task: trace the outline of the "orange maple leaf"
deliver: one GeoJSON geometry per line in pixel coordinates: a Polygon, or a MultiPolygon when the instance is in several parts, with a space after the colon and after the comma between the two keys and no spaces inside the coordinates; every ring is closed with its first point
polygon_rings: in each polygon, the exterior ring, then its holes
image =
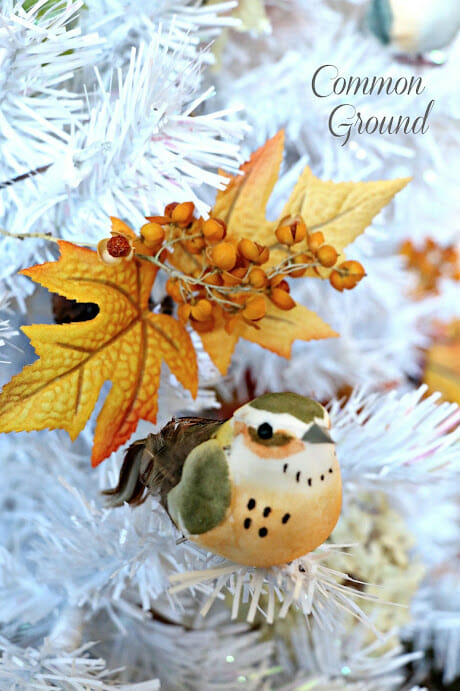
{"type": "Polygon", "coordinates": [[[35,325],[22,328],[31,341],[40,359],[26,367],[6,385],[0,398],[0,432],[41,430],[47,428],[66,428],[73,441],[84,427],[97,401],[101,387],[109,379],[113,384],[97,420],[92,456],[93,467],[99,463],[128,439],[135,430],[140,418],[155,423],[158,407],[157,401],[161,364],[163,359],[182,385],[195,396],[197,391],[197,371],[196,354],[188,333],[177,320],[169,316],[149,312],[148,301],[157,270],[150,262],[136,260],[113,266],[102,265],[94,251],[60,241],[61,256],[59,260],[25,269],[21,272],[52,291],[78,301],[96,303],[99,307],[99,314],[91,321],[58,325],[35,325]]]}

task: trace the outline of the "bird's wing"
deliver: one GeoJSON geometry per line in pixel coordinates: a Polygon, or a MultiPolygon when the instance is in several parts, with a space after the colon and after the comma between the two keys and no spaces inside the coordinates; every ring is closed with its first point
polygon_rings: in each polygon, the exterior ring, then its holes
{"type": "Polygon", "coordinates": [[[214,438],[200,444],[189,453],[184,464],[181,480],[169,493],[167,497],[167,508],[176,525],[187,534],[193,535],[205,533],[215,527],[223,521],[231,502],[231,483],[229,469],[225,453],[220,445],[214,438]]]}
{"type": "Polygon", "coordinates": [[[126,451],[117,487],[102,492],[110,497],[108,506],[119,506],[126,502],[136,506],[146,499],[148,492],[161,495],[162,504],[166,505],[166,497],[170,490],[180,481],[185,460],[193,448],[214,436],[224,422],[196,417],[174,419],[165,425],[159,433],[149,435],[144,439],[135,441],[126,451]]]}

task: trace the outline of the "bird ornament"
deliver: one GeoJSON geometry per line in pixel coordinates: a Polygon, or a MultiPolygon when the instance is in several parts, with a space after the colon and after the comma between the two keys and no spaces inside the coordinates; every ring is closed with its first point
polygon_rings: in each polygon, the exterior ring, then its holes
{"type": "Polygon", "coordinates": [[[333,441],[329,434],[330,422],[326,409],[316,401],[295,393],[267,393],[238,408],[230,419],[223,421],[195,418],[174,418],[158,433],[132,443],[126,454],[117,487],[106,491],[111,506],[142,503],[149,493],[157,494],[172,520],[185,537],[206,549],[240,564],[261,567],[280,565],[311,552],[326,540],[335,526],[341,510],[341,476],[333,441]]]}
{"type": "Polygon", "coordinates": [[[460,28],[460,3],[456,0],[370,0],[367,11],[367,24],[370,30],[378,39],[381,43],[386,44],[406,55],[422,55],[443,48],[451,43],[460,28]]]}

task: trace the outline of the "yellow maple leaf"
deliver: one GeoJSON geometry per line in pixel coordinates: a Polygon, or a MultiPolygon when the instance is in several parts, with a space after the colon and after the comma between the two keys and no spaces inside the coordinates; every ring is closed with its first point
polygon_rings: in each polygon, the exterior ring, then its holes
{"type": "Polygon", "coordinates": [[[446,400],[460,404],[460,321],[454,320],[446,329],[445,335],[441,342],[436,342],[428,349],[424,375],[424,380],[429,387],[431,391],[440,391],[446,400]]]}
{"type": "Polygon", "coordinates": [[[50,290],[80,302],[92,302],[99,306],[99,314],[91,321],[58,325],[32,325],[22,329],[30,339],[40,359],[27,366],[4,387],[0,400],[0,432],[62,428],[67,430],[73,441],[84,427],[97,401],[101,387],[109,379],[113,384],[97,420],[91,464],[96,465],[128,439],[135,430],[139,419],[155,422],[161,365],[163,359],[182,385],[196,395],[197,387],[197,368],[195,351],[188,333],[177,320],[169,316],[150,312],[147,303],[158,270],[148,262],[136,260],[110,266],[102,264],[94,251],[61,241],[59,245],[61,252],[60,260],[32,267],[21,272],[50,290]]]}
{"type": "MultiPolygon", "coordinates": [[[[410,178],[371,182],[335,182],[318,180],[307,166],[302,173],[279,219],[273,222],[266,219],[266,206],[278,178],[284,148],[284,132],[280,131],[253,154],[240,168],[241,174],[230,177],[227,187],[218,194],[210,216],[226,221],[228,238],[238,239],[245,237],[271,248],[270,260],[263,268],[275,266],[286,256],[285,251],[276,242],[274,231],[285,217],[301,216],[310,232],[321,230],[327,244],[331,244],[338,252],[337,264],[344,260],[343,249],[365,230],[377,213],[406,185],[410,178]]],[[[288,312],[270,306],[268,315],[258,323],[259,329],[240,323],[229,339],[226,335],[222,324],[211,333],[201,334],[204,347],[220,371],[225,374],[228,368],[234,348],[239,338],[245,338],[286,357],[290,356],[292,342],[296,339],[308,340],[332,337],[338,335],[314,313],[300,306],[288,312]]],[[[318,267],[315,273],[323,278],[328,277],[333,268],[318,267]]],[[[306,275],[315,275],[310,268],[306,275]]]]}

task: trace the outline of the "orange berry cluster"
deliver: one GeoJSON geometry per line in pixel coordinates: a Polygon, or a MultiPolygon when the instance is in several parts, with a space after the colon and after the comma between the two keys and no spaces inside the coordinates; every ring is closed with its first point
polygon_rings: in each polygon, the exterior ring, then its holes
{"type": "Polygon", "coordinates": [[[275,234],[280,244],[287,246],[289,254],[288,262],[286,271],[288,275],[295,278],[304,276],[308,269],[312,268],[319,276],[318,267],[329,268],[334,267],[329,276],[329,281],[335,289],[341,291],[354,288],[366,273],[360,263],[352,260],[343,262],[336,266],[338,258],[337,250],[331,244],[327,244],[321,231],[309,232],[305,224],[300,219],[286,220],[286,218],[276,230],[275,234]],[[305,251],[294,251],[293,246],[304,241],[306,245],[305,251]]]}
{"type": "Polygon", "coordinates": [[[424,245],[419,249],[409,240],[402,245],[400,251],[407,259],[407,266],[418,273],[418,290],[423,293],[437,291],[438,281],[443,277],[458,281],[460,280],[460,254],[453,244],[443,248],[430,238],[425,240],[424,245]]]}
{"type": "MultiPolygon", "coordinates": [[[[353,288],[365,273],[359,262],[347,261],[337,266],[338,254],[335,248],[326,242],[322,231],[309,232],[301,218],[285,218],[275,230],[274,247],[282,246],[287,255],[279,264],[270,263],[270,248],[246,237],[238,238],[228,236],[225,221],[212,217],[206,220],[194,216],[195,208],[192,202],[167,204],[162,215],[147,217],[148,222],[141,227],[141,243],[170,274],[166,287],[167,294],[177,303],[178,318],[184,322],[189,322],[198,332],[205,333],[213,330],[218,322],[223,323],[227,332],[231,333],[240,321],[259,329],[257,322],[266,315],[268,299],[281,310],[292,310],[296,304],[290,293],[290,286],[286,279],[304,276],[309,268],[319,274],[318,267],[333,268],[328,278],[335,289],[340,290],[353,288]],[[298,251],[299,243],[306,243],[303,250],[298,251]]],[[[117,231],[110,240],[101,241],[98,251],[102,260],[111,263],[133,258],[134,240],[117,231]]]]}
{"type": "Polygon", "coordinates": [[[169,278],[166,285],[167,292],[178,305],[178,318],[189,322],[200,333],[212,331],[217,322],[223,318],[226,331],[231,333],[240,319],[257,328],[257,322],[266,315],[268,298],[280,309],[289,310],[295,306],[285,274],[263,269],[271,257],[269,248],[248,238],[235,239],[227,237],[226,223],[217,218],[194,218],[194,203],[187,202],[179,204],[170,204],[165,208],[163,216],[147,217],[149,222],[141,228],[141,238],[145,245],[155,252],[160,252],[164,245],[171,253],[172,266],[180,265],[179,252],[195,257],[197,268],[188,276],[169,278]]]}

